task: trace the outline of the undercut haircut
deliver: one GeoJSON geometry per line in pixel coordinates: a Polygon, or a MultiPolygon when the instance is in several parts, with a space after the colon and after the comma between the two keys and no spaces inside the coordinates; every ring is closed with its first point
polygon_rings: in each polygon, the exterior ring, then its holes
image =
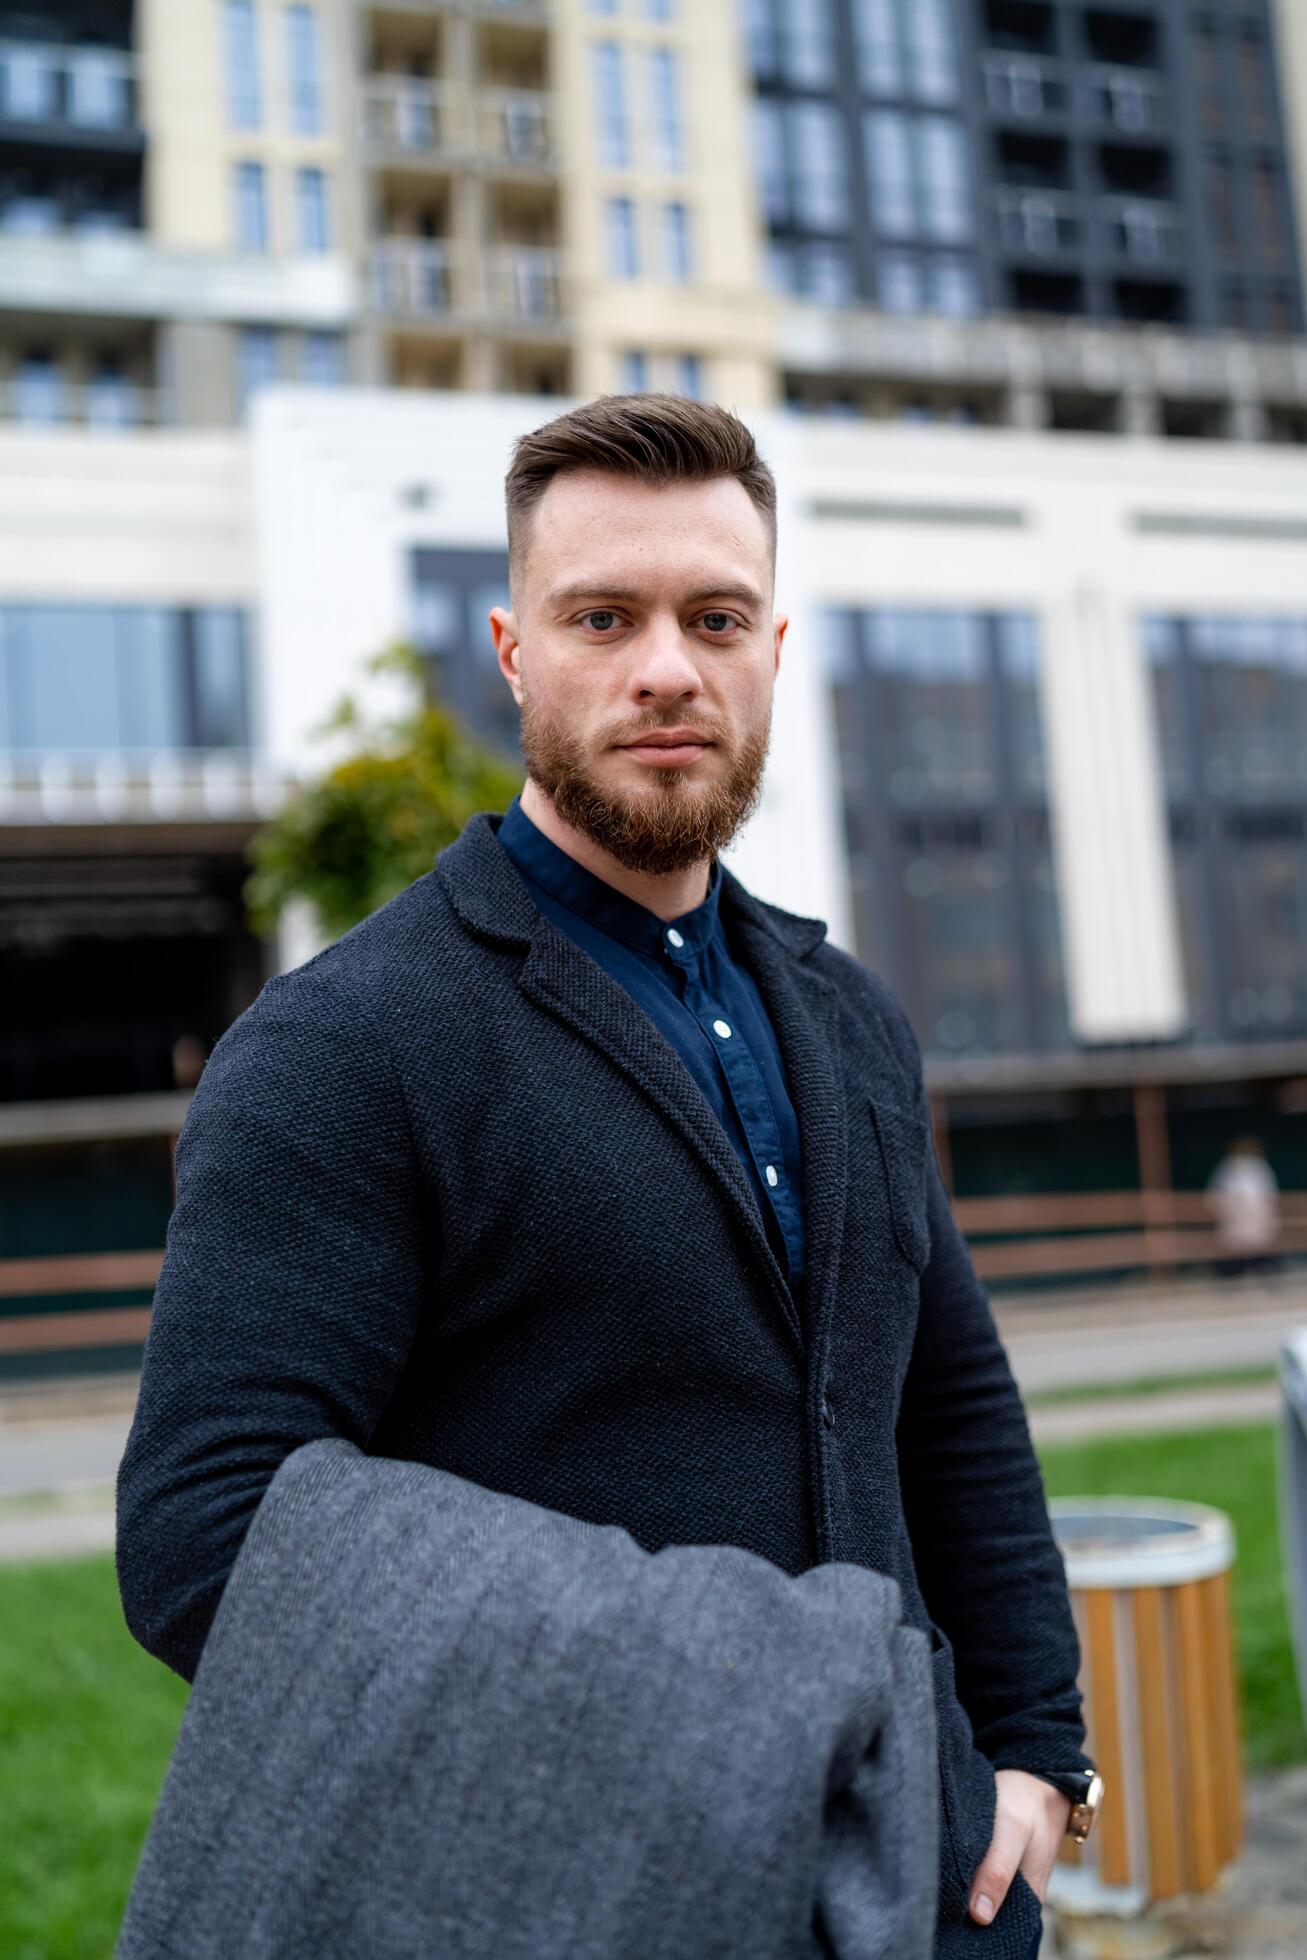
{"type": "Polygon", "coordinates": [[[680,483],[699,483],[730,475],[740,482],[764,520],[773,564],[776,550],[776,485],[772,472],[759,455],[752,433],[738,417],[717,405],[671,394],[639,393],[603,396],[568,411],[517,440],[505,484],[510,582],[525,557],[530,516],[555,477],[568,472],[602,471],[660,488],[680,483]]]}

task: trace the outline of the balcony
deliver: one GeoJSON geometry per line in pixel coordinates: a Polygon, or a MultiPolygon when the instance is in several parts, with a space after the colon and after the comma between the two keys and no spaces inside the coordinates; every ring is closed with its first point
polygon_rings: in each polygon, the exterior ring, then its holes
{"type": "Polygon", "coordinates": [[[67,317],[219,319],[229,322],[277,323],[315,328],[344,327],[353,319],[356,305],[352,271],[342,254],[322,254],[283,259],[260,255],[176,250],[159,246],[147,236],[127,231],[116,234],[0,235],[6,308],[67,317]]]}
{"type": "Polygon", "coordinates": [[[372,296],[378,311],[391,319],[439,321],[445,319],[458,326],[473,321],[499,326],[556,327],[563,319],[564,297],[561,254],[555,248],[520,245],[491,245],[475,258],[446,240],[392,238],[381,241],[374,251],[372,296]]]}
{"type": "Polygon", "coordinates": [[[1069,93],[1062,63],[1026,53],[985,53],[981,63],[986,105],[994,117],[1022,121],[1034,121],[1065,114],[1069,103],[1069,93]]]}
{"type": "Polygon", "coordinates": [[[1081,209],[1079,199],[1072,193],[1055,189],[1000,187],[994,194],[996,228],[1000,245],[1006,252],[1038,257],[1055,257],[1078,248],[1081,241],[1081,209]]]}
{"type": "Polygon", "coordinates": [[[30,754],[0,750],[0,821],[19,824],[191,821],[262,821],[275,814],[285,800],[287,784],[267,759],[247,749],[207,750],[159,749],[140,751],[48,751],[30,754]]]}
{"type": "Polygon", "coordinates": [[[469,98],[445,83],[407,76],[377,75],[364,83],[364,141],[375,159],[423,160],[452,167],[476,164],[509,170],[549,171],[558,167],[553,98],[541,91],[485,87],[469,98]]]}
{"type": "Polygon", "coordinates": [[[1182,228],[1178,207],[1170,201],[1150,198],[1109,197],[1098,200],[1101,242],[1110,255],[1128,260],[1132,266],[1169,268],[1178,264],[1181,254],[1182,228]]]}
{"type": "Polygon", "coordinates": [[[0,39],[0,124],[8,140],[31,136],[42,142],[103,148],[139,148],[143,140],[137,124],[137,66],[131,54],[113,48],[0,39]]]}
{"type": "Polygon", "coordinates": [[[1098,64],[1084,70],[1078,79],[1081,113],[1091,120],[1123,134],[1154,136],[1167,130],[1171,122],[1166,91],[1159,77],[1135,68],[1098,64]]]}
{"type": "Polygon", "coordinates": [[[109,434],[158,426],[164,421],[162,399],[158,392],[118,375],[99,374],[77,383],[64,375],[53,363],[30,363],[0,386],[0,424],[38,430],[71,429],[109,434]]]}

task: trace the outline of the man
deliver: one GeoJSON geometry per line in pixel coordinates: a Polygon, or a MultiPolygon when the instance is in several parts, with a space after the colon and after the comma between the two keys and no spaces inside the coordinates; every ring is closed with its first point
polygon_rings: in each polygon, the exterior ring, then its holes
{"type": "Polygon", "coordinates": [[[1021,1401],[938,1178],[916,1041],[885,983],[825,942],[825,926],[757,902],[718,860],[757,802],[786,619],[774,615],[775,485],[746,428],[723,410],[667,396],[605,398],[567,413],[519,442],[507,482],[511,608],[490,615],[499,663],[519,705],[527,783],[505,817],[478,815],[429,873],[326,951],[270,983],[213,1050],[177,1149],[178,1192],[119,1492],[119,1576],[127,1620],[143,1644],[189,1678],[249,1519],[280,1461],[302,1442],[332,1433],[630,1533],[640,1544],[738,1543],[794,1573],[839,1558],[895,1576],[908,1621],[931,1632],[940,1748],[941,1863],[938,1953],[1025,1957],[1038,1946],[1039,1899],[1090,1768],[1082,1752],[1077,1638],[1021,1401]]]}

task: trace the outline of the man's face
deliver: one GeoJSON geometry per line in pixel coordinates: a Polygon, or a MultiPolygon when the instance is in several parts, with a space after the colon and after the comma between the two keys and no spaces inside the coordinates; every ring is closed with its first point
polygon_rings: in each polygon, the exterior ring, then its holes
{"type": "Polygon", "coordinates": [[[675,872],[716,855],[757,805],[769,734],[772,694],[786,620],[773,618],[771,547],[764,518],[734,477],[657,488],[601,471],[577,471],[553,479],[529,520],[522,560],[515,569],[513,612],[495,608],[491,620],[499,662],[522,711],[522,745],[528,773],[551,798],[559,816],[630,868],[655,873],[675,872]]]}

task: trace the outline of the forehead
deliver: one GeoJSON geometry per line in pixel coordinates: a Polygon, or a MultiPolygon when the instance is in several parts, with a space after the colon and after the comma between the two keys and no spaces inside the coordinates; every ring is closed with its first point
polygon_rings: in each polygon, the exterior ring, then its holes
{"type": "Polygon", "coordinates": [[[588,470],[562,473],[550,482],[529,520],[521,571],[536,593],[579,580],[629,584],[643,576],[656,583],[683,578],[710,585],[714,579],[748,579],[766,592],[771,582],[771,542],[766,520],[737,478],[724,476],[701,482],[656,486],[606,472],[588,470]]]}

